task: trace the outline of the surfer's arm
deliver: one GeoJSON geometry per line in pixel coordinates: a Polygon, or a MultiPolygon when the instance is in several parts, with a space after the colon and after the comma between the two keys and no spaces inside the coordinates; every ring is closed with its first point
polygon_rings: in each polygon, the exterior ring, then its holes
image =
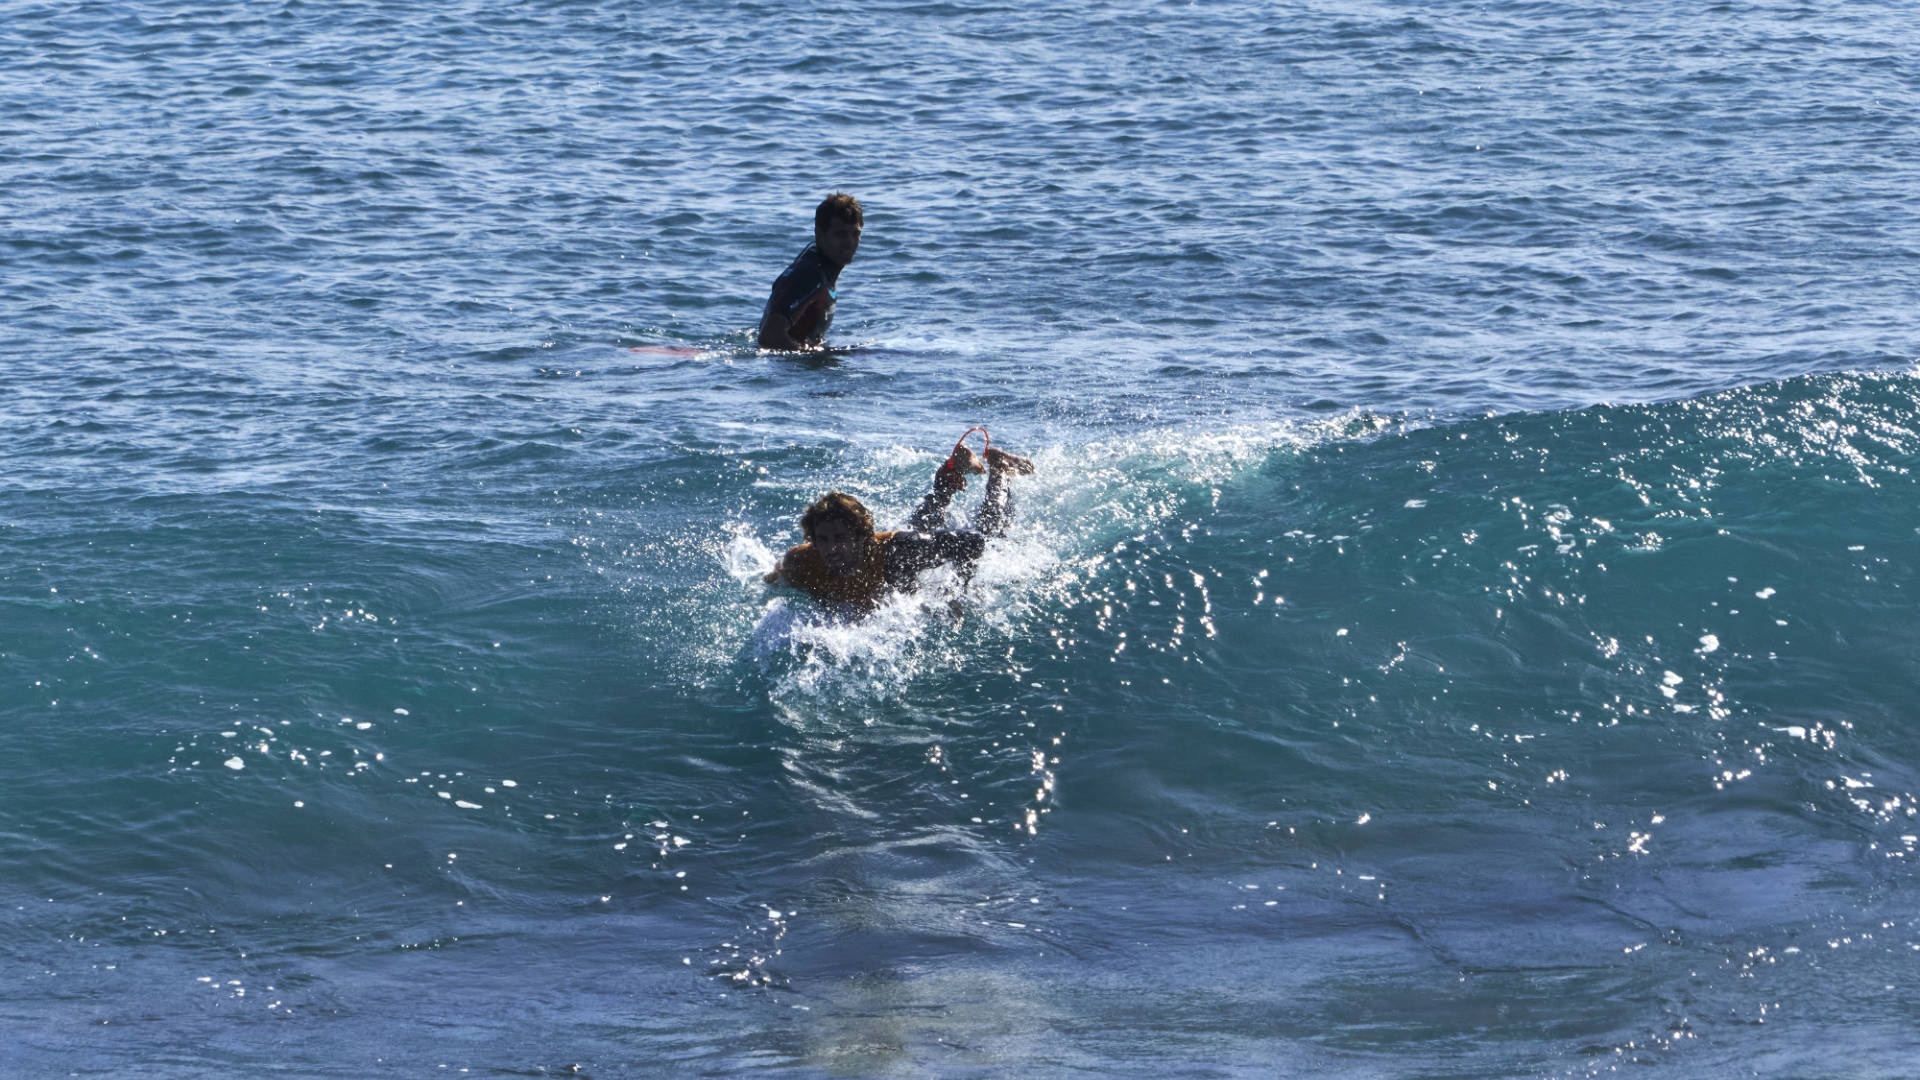
{"type": "Polygon", "coordinates": [[[794,327],[803,320],[811,322],[818,321],[807,317],[814,313],[811,308],[804,308],[791,319],[776,311],[770,310],[764,314],[759,334],[758,345],[764,349],[784,351],[810,352],[824,350],[823,335],[816,333],[803,337],[794,334],[794,327]]]}
{"type": "Polygon", "coordinates": [[[801,349],[803,345],[790,337],[791,323],[786,316],[770,307],[763,315],[763,319],[759,329],[758,346],[764,349],[791,351],[801,349]]]}
{"type": "Polygon", "coordinates": [[[805,350],[819,346],[822,335],[803,332],[813,329],[819,321],[819,311],[833,299],[830,287],[822,280],[798,280],[805,276],[790,272],[777,281],[763,313],[758,344],[763,348],[787,351],[805,350]],[[795,333],[795,327],[805,328],[802,333],[795,333]]]}

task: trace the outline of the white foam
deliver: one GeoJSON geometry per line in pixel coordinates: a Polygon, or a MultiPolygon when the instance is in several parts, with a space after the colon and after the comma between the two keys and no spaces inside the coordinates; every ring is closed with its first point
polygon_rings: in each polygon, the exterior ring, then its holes
{"type": "Polygon", "coordinates": [[[771,548],[742,526],[736,526],[736,531],[723,555],[727,573],[737,581],[746,584],[756,582],[778,565],[778,557],[771,548]]]}

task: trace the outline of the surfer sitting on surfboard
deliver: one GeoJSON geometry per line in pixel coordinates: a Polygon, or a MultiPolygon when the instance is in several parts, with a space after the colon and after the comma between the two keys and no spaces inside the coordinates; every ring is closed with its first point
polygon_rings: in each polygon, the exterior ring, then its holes
{"type": "Polygon", "coordinates": [[[824,200],[815,211],[815,238],[776,280],[764,309],[757,340],[762,349],[789,350],[812,350],[820,347],[833,317],[838,275],[857,252],[863,228],[863,209],[852,195],[837,192],[824,200]]]}
{"type": "Polygon", "coordinates": [[[789,549],[776,569],[765,576],[767,584],[785,583],[804,592],[829,611],[855,617],[872,612],[889,593],[911,589],[919,573],[936,565],[956,564],[967,574],[983,552],[987,538],[1002,536],[1012,513],[1008,478],[1034,472],[1033,462],[988,445],[982,458],[965,445],[965,435],[950,458],[936,471],[933,486],[909,521],[910,531],[876,532],[869,511],[854,497],[838,490],[822,496],[802,514],[801,527],[807,542],[789,549]],[[967,485],[967,474],[988,473],[987,491],[973,529],[942,530],[949,501],[967,485]]]}

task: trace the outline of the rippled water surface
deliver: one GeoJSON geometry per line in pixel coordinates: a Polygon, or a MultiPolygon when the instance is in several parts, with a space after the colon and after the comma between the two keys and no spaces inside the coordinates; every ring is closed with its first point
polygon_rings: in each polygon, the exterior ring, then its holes
{"type": "Polygon", "coordinates": [[[1920,552],[1918,24],[1901,5],[869,4],[289,3],[7,4],[0,28],[0,968],[0,1075],[145,1077],[417,1075],[1164,1076],[1905,1076],[1920,1015],[1914,593],[1920,552]],[[837,624],[758,582],[815,494],[839,486],[902,522],[956,435],[975,423],[1040,465],[970,585],[944,578],[859,625],[837,624]],[[808,239],[812,205],[841,188],[866,205],[865,239],[840,281],[834,357],[774,356],[752,347],[768,284],[808,239]]]}

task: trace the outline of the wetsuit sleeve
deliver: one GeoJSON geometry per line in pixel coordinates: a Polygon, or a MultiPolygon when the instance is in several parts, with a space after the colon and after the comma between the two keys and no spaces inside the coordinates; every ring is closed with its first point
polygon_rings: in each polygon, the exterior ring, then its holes
{"type": "Polygon", "coordinates": [[[984,552],[987,537],[970,529],[896,533],[892,538],[886,552],[886,575],[889,583],[897,587],[906,587],[917,574],[936,565],[955,564],[968,571],[984,552]]]}

